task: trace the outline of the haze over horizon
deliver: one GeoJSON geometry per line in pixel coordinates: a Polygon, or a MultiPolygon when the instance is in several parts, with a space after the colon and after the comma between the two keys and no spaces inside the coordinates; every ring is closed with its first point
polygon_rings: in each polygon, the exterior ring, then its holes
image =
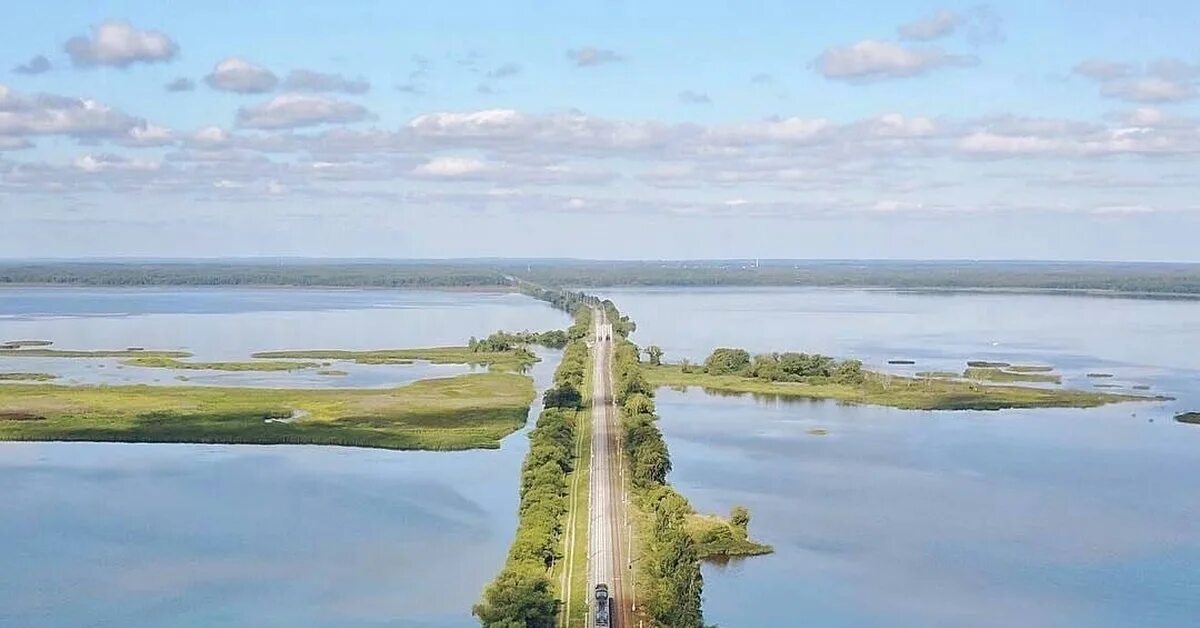
{"type": "Polygon", "coordinates": [[[835,259],[1200,261],[1193,239],[1199,231],[1200,55],[1194,41],[1200,6],[1178,0],[1151,4],[1018,1],[992,4],[899,1],[863,9],[777,1],[650,6],[624,2],[516,3],[453,2],[421,7],[382,2],[340,7],[318,2],[211,3],[177,6],[138,0],[100,5],[69,0],[54,12],[9,12],[0,41],[0,258],[328,258],[835,259]]]}

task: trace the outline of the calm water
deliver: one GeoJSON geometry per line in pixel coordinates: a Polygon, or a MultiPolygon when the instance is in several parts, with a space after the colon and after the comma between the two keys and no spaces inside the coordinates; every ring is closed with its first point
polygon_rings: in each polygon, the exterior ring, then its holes
{"type": "MultiPolygon", "coordinates": [[[[563,316],[541,303],[516,294],[433,291],[210,288],[81,289],[75,288],[0,288],[0,341],[21,339],[50,340],[54,349],[122,349],[133,346],[164,350],[186,350],[195,354],[194,360],[246,360],[255,351],[316,348],[373,349],[463,344],[472,334],[481,337],[499,329],[548,329],[562,326],[563,316]]],[[[45,372],[60,375],[60,383],[260,386],[277,387],[388,387],[430,377],[444,377],[471,371],[467,365],[437,365],[421,362],[410,365],[363,365],[348,361],[333,361],[328,368],[347,372],[345,376],[328,376],[313,368],[284,372],[232,372],[146,368],[123,365],[121,359],[7,357],[0,351],[0,371],[45,372]]]]}
{"type": "MultiPolygon", "coordinates": [[[[504,559],[514,526],[520,464],[527,448],[524,436],[513,435],[498,450],[447,453],[378,451],[346,448],[63,443],[0,443],[0,626],[415,626],[435,628],[477,625],[469,609],[504,559]]],[[[204,359],[238,358],[265,347],[398,347],[453,343],[498,329],[565,327],[567,318],[539,302],[515,295],[384,291],[202,290],[0,290],[0,338],[50,338],[63,347],[101,348],[131,344],[188,348],[204,359]]],[[[560,352],[542,351],[544,359],[531,370],[539,390],[550,383],[560,352]]]]}
{"type": "Polygon", "coordinates": [[[675,467],[671,480],[702,510],[724,512],[737,503],[751,507],[753,534],[778,549],[772,556],[706,568],[705,607],[707,620],[727,626],[1041,627],[1195,626],[1200,607],[1200,428],[1171,421],[1177,410],[1200,408],[1200,303],[1027,295],[941,295],[829,290],[637,290],[606,293],[638,322],[637,341],[662,345],[669,357],[699,360],[715,345],[744,346],[752,350],[807,350],[863,358],[874,365],[896,358],[916,359],[919,367],[960,369],[968,357],[1052,364],[1066,372],[1069,385],[1087,386],[1086,371],[1112,372],[1118,385],[1146,384],[1179,400],[1093,409],[986,412],[914,412],[872,407],[706,395],[700,391],[659,391],[658,405],[675,467]]]}

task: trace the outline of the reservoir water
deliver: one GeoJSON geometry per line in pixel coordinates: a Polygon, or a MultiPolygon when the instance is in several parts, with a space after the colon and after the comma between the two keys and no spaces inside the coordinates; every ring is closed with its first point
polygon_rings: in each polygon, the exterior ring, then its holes
{"type": "Polygon", "coordinates": [[[1106,380],[1128,392],[1137,384],[1176,401],[1112,405],[1103,408],[975,412],[915,412],[868,406],[659,390],[657,402],[674,467],[670,480],[702,511],[725,512],[738,503],[751,507],[753,536],[776,547],[775,555],[705,567],[704,609],[707,621],[724,626],[921,627],[1191,627],[1200,613],[1200,427],[1171,420],[1176,411],[1200,409],[1200,303],[1068,296],[997,294],[923,294],[880,291],[748,289],[606,291],[638,324],[635,341],[663,346],[667,359],[699,361],[715,346],[741,346],[753,351],[796,350],[862,358],[873,367],[962,370],[967,358],[1054,365],[1065,374],[1064,386],[1094,386],[1088,371],[1113,374],[1106,380]],[[889,367],[888,359],[913,359],[914,367],[889,367]]]}
{"type": "MultiPolygon", "coordinates": [[[[505,558],[515,525],[519,470],[527,447],[523,432],[505,439],[500,449],[459,452],[402,452],[311,446],[233,446],[84,443],[0,443],[0,625],[30,627],[85,626],[396,626],[438,628],[477,625],[469,610],[505,558]]],[[[570,320],[543,303],[513,294],[371,290],[187,289],[106,290],[54,289],[0,289],[0,339],[50,339],[60,348],[186,348],[202,359],[244,359],[253,351],[275,348],[383,348],[456,344],[498,329],[563,329],[570,320]]],[[[549,385],[561,352],[540,350],[543,360],[530,371],[539,390],[549,385]]],[[[26,358],[7,358],[0,370],[28,370],[26,358]]],[[[396,385],[410,378],[390,372],[372,384],[396,385]]],[[[73,358],[47,360],[59,369],[80,369],[73,358]]],[[[264,385],[302,385],[282,379],[258,381],[264,385]]]]}

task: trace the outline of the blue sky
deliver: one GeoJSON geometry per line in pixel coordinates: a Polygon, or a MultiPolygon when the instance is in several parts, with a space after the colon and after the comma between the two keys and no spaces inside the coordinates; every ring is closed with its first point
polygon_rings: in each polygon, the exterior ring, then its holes
{"type": "Polygon", "coordinates": [[[1200,261],[1192,240],[1200,230],[1198,97],[1200,57],[1194,31],[1200,7],[1187,2],[1070,1],[989,4],[729,2],[655,3],[629,2],[418,3],[212,2],[168,6],[154,2],[57,2],[54,10],[9,11],[0,30],[0,228],[3,257],[221,256],[460,257],[466,256],[1002,258],[1200,261]]]}

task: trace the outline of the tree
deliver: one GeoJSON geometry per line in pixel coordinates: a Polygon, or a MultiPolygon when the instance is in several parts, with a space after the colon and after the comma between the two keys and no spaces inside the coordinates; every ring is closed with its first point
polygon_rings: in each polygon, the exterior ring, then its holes
{"type": "Polygon", "coordinates": [[[568,383],[563,383],[557,386],[549,388],[543,393],[543,404],[545,408],[569,408],[576,409],[580,407],[582,403],[582,397],[579,391],[568,383]]]}
{"type": "Polygon", "coordinates": [[[660,366],[662,363],[663,351],[660,346],[652,345],[648,345],[645,350],[649,364],[653,366],[660,366]]]}
{"type": "Polygon", "coordinates": [[[734,348],[716,348],[705,361],[705,372],[714,375],[740,374],[746,371],[750,365],[750,355],[746,350],[734,348]]]}
{"type": "Polygon", "coordinates": [[[558,602],[553,593],[550,581],[543,575],[532,569],[504,569],[484,591],[484,600],[473,607],[473,612],[486,628],[550,628],[555,625],[557,618],[558,602]]]}
{"type": "Polygon", "coordinates": [[[732,508],[730,514],[730,524],[741,533],[743,537],[747,535],[748,531],[748,527],[750,520],[750,514],[747,508],[739,505],[732,508]]]}

